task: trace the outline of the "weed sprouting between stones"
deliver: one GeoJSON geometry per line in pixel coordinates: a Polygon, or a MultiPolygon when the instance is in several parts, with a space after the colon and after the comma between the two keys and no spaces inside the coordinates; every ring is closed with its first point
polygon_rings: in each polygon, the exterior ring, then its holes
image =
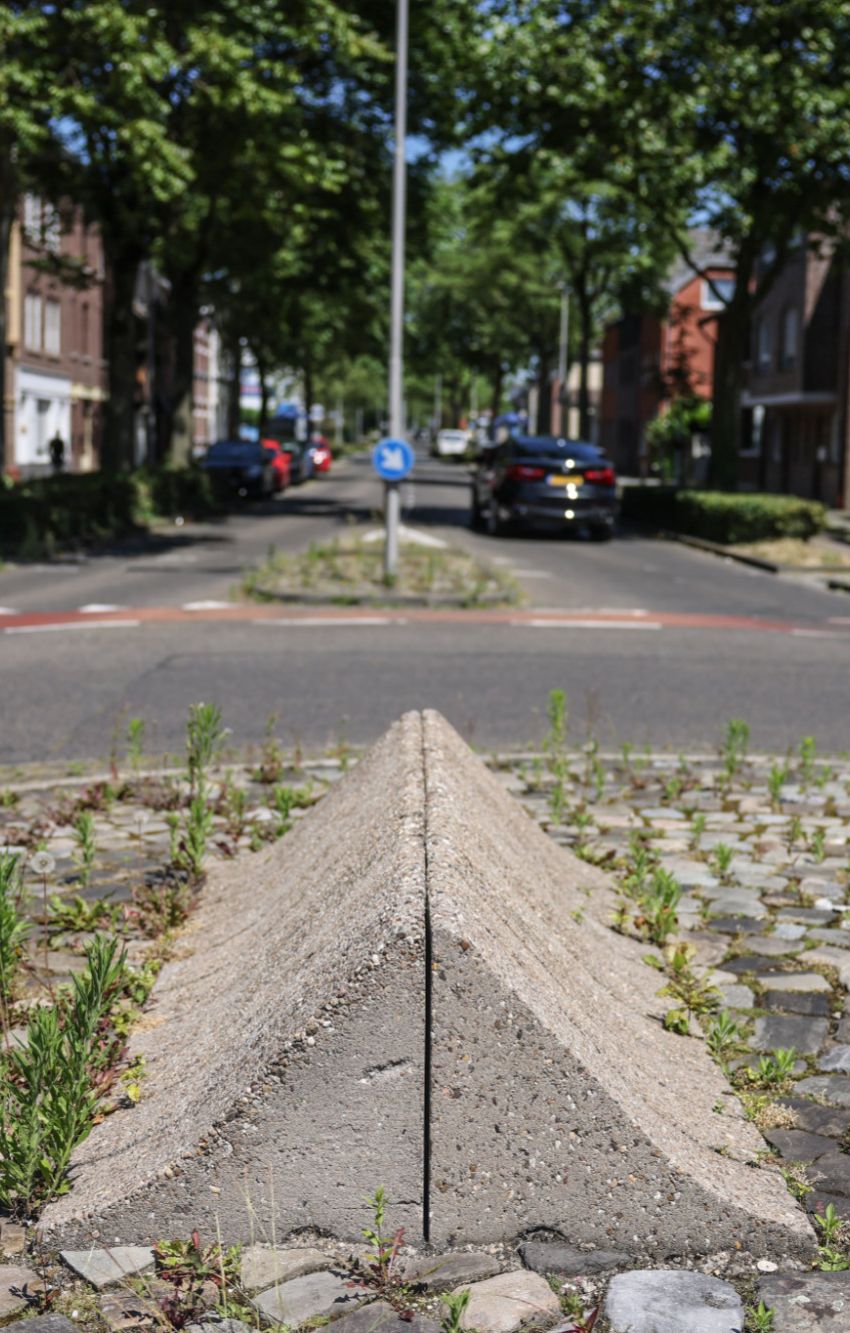
{"type": "Polygon", "coordinates": [[[68,1189],[67,1171],[73,1149],[89,1134],[108,1073],[115,1060],[115,1039],[108,1032],[108,1016],[121,997],[126,957],[118,948],[118,940],[98,936],[86,947],[87,971],[72,978],[70,994],[62,994],[55,1004],[35,1007],[30,1014],[25,1043],[7,1049],[0,1064],[0,1128],[4,1147],[0,1163],[0,1205],[19,1216],[29,1217],[45,1200],[68,1189]]]}
{"type": "Polygon", "coordinates": [[[822,1213],[814,1212],[814,1221],[820,1233],[818,1248],[818,1267],[823,1271],[844,1271],[850,1269],[850,1225],[839,1217],[833,1204],[829,1203],[822,1213]]]}
{"type": "Polygon", "coordinates": [[[4,1037],[7,1045],[9,1028],[8,1007],[12,1000],[24,947],[30,928],[29,922],[22,912],[21,903],[23,889],[19,858],[16,854],[2,853],[0,857],[0,1004],[2,1015],[4,1037]]]}
{"type": "Polygon", "coordinates": [[[78,876],[81,884],[85,887],[89,885],[97,854],[94,820],[93,814],[88,810],[81,810],[74,821],[73,829],[76,845],[74,855],[74,860],[78,870],[78,876]]]}
{"type": "Polygon", "coordinates": [[[468,1288],[455,1292],[447,1292],[442,1294],[440,1299],[446,1308],[446,1312],[441,1322],[442,1333],[463,1333],[464,1327],[463,1319],[470,1300],[471,1293],[468,1288]]]}
{"type": "Polygon", "coordinates": [[[373,1197],[367,1197],[365,1202],[372,1212],[372,1223],[362,1228],[363,1237],[371,1249],[367,1255],[366,1269],[367,1277],[380,1291],[384,1292],[394,1285],[398,1285],[397,1261],[400,1250],[404,1243],[405,1229],[400,1227],[390,1234],[385,1229],[386,1196],[384,1186],[378,1186],[373,1197]]]}
{"type": "Polygon", "coordinates": [[[774,1312],[765,1305],[764,1301],[759,1301],[759,1305],[748,1310],[746,1327],[747,1333],[772,1333],[774,1326],[774,1312]]]}
{"type": "Polygon", "coordinates": [[[131,768],[134,774],[138,774],[142,766],[145,734],[145,721],[141,718],[136,717],[129,719],[127,727],[127,752],[131,768]]]}

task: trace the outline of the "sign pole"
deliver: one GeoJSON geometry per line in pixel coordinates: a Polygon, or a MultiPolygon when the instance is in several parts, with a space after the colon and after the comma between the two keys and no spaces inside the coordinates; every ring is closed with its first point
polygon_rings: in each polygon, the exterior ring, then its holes
{"type": "MultiPolygon", "coordinates": [[[[393,178],[391,328],[389,372],[389,435],[398,440],[404,437],[403,384],[403,334],[405,251],[407,79],[409,0],[397,0],[397,38],[395,94],[395,145],[393,178]]],[[[398,532],[400,509],[400,492],[397,482],[389,481],[385,488],[385,538],[384,575],[388,582],[395,578],[398,556],[398,532]]]]}

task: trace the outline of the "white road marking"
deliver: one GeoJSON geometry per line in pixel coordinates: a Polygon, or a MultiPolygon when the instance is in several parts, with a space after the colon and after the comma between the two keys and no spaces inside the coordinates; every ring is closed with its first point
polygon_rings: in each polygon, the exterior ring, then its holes
{"type": "Polygon", "coordinates": [[[4,607],[0,607],[0,615],[14,615],[19,614],[18,610],[14,608],[4,607]]]}
{"type": "MultiPolygon", "coordinates": [[[[399,542],[415,545],[440,549],[446,548],[448,542],[431,534],[410,527],[400,523],[398,531],[399,542]]],[[[362,541],[368,544],[385,541],[385,531],[382,527],[369,530],[362,536],[362,541]]]]}
{"type": "Polygon", "coordinates": [[[117,604],[94,603],[83,605],[78,608],[79,612],[88,614],[91,613],[102,613],[120,611],[126,608],[117,604]]]}
{"type": "Polygon", "coordinates": [[[549,579],[555,576],[549,571],[538,570],[517,568],[513,568],[510,572],[517,577],[530,578],[538,578],[549,579]]]}
{"type": "Polygon", "coordinates": [[[188,611],[195,611],[221,609],[229,609],[233,603],[211,599],[193,601],[183,604],[181,609],[188,611]]]}
{"type": "Polygon", "coordinates": [[[609,621],[584,619],[562,620],[533,619],[525,621],[514,620],[510,623],[519,626],[529,626],[533,628],[549,628],[572,629],[576,628],[597,629],[661,630],[663,626],[659,622],[631,620],[609,621]]]}
{"type": "Polygon", "coordinates": [[[74,622],[65,622],[26,626],[9,627],[2,631],[5,635],[18,634],[27,634],[44,632],[94,630],[140,627],[141,622],[137,620],[122,620],[74,622]]]}
{"type": "Polygon", "coordinates": [[[802,628],[792,628],[791,635],[796,637],[837,639],[850,641],[850,637],[847,633],[836,630],[806,629],[802,628]]]}
{"type": "Polygon", "coordinates": [[[827,623],[838,625],[850,625],[850,617],[845,617],[835,616],[833,617],[829,617],[827,623]]]}
{"type": "Polygon", "coordinates": [[[406,624],[407,620],[384,617],[336,617],[319,619],[293,618],[264,618],[253,620],[249,623],[264,626],[307,627],[370,626],[382,626],[396,624],[406,624]]]}

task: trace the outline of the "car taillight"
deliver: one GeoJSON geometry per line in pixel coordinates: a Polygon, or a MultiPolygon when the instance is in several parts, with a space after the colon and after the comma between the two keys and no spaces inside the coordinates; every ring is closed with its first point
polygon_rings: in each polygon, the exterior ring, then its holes
{"type": "Polygon", "coordinates": [[[508,467],[505,474],[507,480],[522,481],[539,480],[545,477],[546,473],[546,468],[536,466],[515,464],[508,467]]]}
{"type": "Polygon", "coordinates": [[[585,482],[590,484],[604,486],[614,486],[616,481],[614,469],[609,467],[584,470],[584,474],[585,482]]]}

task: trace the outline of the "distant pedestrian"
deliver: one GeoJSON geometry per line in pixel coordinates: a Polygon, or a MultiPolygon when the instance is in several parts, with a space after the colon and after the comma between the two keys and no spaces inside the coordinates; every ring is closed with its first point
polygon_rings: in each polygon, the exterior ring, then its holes
{"type": "Polygon", "coordinates": [[[58,429],[56,433],[49,443],[49,449],[51,464],[54,472],[58,473],[62,471],[64,467],[65,457],[65,443],[58,429]]]}

